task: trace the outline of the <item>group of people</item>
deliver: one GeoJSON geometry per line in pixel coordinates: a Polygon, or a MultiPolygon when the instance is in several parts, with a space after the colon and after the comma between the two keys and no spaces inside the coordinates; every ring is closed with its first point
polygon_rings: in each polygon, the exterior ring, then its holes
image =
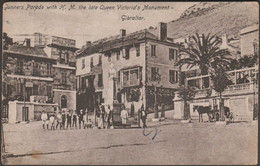
{"type": "MultiPolygon", "coordinates": [[[[64,110],[56,113],[50,113],[48,114],[44,111],[42,111],[41,117],[43,130],[44,129],[49,129],[54,130],[59,128],[60,129],[66,129],[77,128],[77,123],[79,128],[79,129],[84,128],[93,128],[94,126],[92,121],[89,117],[88,109],[84,112],[82,108],[77,115],[77,111],[69,110],[66,114],[64,110]]],[[[101,105],[96,107],[95,118],[95,123],[97,119],[97,125],[98,129],[113,129],[114,127],[113,111],[108,104],[107,108],[106,110],[104,105],[101,105]]],[[[147,110],[145,110],[143,104],[139,110],[139,116],[142,121],[143,125],[143,129],[147,127],[146,123],[146,119],[148,114],[147,110]]],[[[122,121],[122,125],[125,129],[127,125],[128,113],[124,105],[121,108],[120,117],[122,121]]],[[[131,109],[131,113],[132,115],[132,111],[131,109]]]]}
{"type": "Polygon", "coordinates": [[[93,128],[93,124],[91,119],[88,119],[88,114],[87,109],[84,114],[82,109],[81,109],[79,114],[75,113],[77,112],[75,111],[70,110],[66,115],[65,111],[60,111],[57,113],[52,113],[48,114],[44,111],[42,111],[41,118],[41,119],[43,123],[43,129],[49,129],[49,125],[50,127],[50,129],[53,130],[60,128],[60,129],[77,128],[77,124],[79,125],[79,129],[81,129],[82,125],[84,129],[87,128],[93,128]],[[65,125],[66,123],[66,127],[65,125]]]}
{"type": "MultiPolygon", "coordinates": [[[[142,103],[142,105],[138,112],[140,116],[140,120],[141,119],[143,124],[143,128],[147,128],[146,121],[148,113],[147,109],[144,109],[144,105],[142,103]]],[[[121,109],[120,118],[121,116],[122,124],[123,128],[126,128],[128,116],[128,112],[126,110],[124,104],[121,109]]],[[[133,117],[134,111],[132,108],[135,108],[131,106],[131,117],[133,117]]]]}
{"type": "Polygon", "coordinates": [[[98,129],[102,129],[106,128],[108,129],[112,129],[114,128],[113,123],[113,111],[108,104],[107,109],[108,110],[105,110],[105,106],[103,105],[101,105],[96,108],[96,116],[98,124],[98,129]]]}

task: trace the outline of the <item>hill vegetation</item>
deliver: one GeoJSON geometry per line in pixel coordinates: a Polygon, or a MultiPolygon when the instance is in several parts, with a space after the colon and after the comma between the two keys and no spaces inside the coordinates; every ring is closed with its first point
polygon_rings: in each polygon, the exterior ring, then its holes
{"type": "Polygon", "coordinates": [[[258,3],[254,2],[201,2],[194,5],[189,8],[181,15],[179,19],[172,21],[168,23],[168,33],[169,37],[174,38],[183,38],[189,35],[194,35],[196,32],[200,34],[205,33],[205,34],[209,33],[218,35],[219,36],[226,34],[230,37],[239,37],[240,30],[248,26],[253,25],[259,23],[259,8],[258,3]]]}

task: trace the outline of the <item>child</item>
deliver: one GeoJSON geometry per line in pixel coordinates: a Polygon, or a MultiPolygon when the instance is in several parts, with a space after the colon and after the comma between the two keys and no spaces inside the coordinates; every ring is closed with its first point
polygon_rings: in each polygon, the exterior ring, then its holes
{"type": "Polygon", "coordinates": [[[50,118],[50,122],[51,130],[54,130],[55,129],[54,124],[54,122],[55,118],[53,114],[51,114],[50,118]]]}
{"type": "Polygon", "coordinates": [[[57,121],[56,130],[57,128],[60,124],[60,130],[62,126],[61,122],[62,124],[62,117],[60,111],[57,115],[57,121]]]}
{"type": "Polygon", "coordinates": [[[92,128],[93,126],[91,119],[89,119],[86,126],[88,128],[92,128]]]}

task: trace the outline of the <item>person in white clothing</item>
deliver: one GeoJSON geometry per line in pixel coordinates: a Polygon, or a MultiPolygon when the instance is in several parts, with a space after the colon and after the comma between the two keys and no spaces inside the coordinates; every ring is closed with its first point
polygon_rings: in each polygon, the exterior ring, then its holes
{"type": "Polygon", "coordinates": [[[124,105],[122,108],[121,114],[120,118],[121,116],[123,128],[126,128],[127,119],[128,115],[128,112],[126,111],[124,105]]]}
{"type": "Polygon", "coordinates": [[[46,124],[48,129],[48,117],[47,113],[44,112],[46,111],[42,111],[41,118],[43,125],[43,129],[45,129],[45,126],[46,124]]]}

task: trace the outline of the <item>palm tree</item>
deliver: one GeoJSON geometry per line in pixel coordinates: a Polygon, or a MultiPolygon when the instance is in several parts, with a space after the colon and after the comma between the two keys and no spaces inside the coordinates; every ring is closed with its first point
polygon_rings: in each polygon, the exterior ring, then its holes
{"type": "Polygon", "coordinates": [[[201,37],[196,33],[196,35],[191,37],[192,41],[188,44],[188,48],[185,48],[180,50],[179,59],[176,63],[176,65],[182,67],[183,65],[187,65],[187,68],[190,69],[195,66],[199,66],[202,75],[207,75],[209,71],[209,68],[215,68],[221,66],[227,68],[230,64],[231,60],[232,59],[227,56],[231,56],[231,53],[226,49],[220,49],[219,46],[221,42],[220,41],[215,35],[212,36],[211,37],[209,33],[206,37],[203,33],[201,37]]]}

